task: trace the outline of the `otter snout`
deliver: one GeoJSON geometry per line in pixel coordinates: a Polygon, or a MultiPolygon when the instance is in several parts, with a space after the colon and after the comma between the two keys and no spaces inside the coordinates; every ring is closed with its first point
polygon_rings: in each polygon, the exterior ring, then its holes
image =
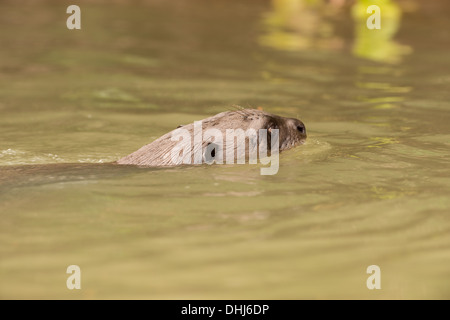
{"type": "Polygon", "coordinates": [[[300,131],[300,134],[304,134],[306,138],[306,130],[305,126],[301,121],[300,123],[296,125],[296,128],[299,133],[300,131]]]}
{"type": "Polygon", "coordinates": [[[297,119],[290,119],[293,127],[292,129],[296,132],[297,136],[302,140],[306,139],[307,135],[306,132],[306,128],[303,122],[297,119]]]}

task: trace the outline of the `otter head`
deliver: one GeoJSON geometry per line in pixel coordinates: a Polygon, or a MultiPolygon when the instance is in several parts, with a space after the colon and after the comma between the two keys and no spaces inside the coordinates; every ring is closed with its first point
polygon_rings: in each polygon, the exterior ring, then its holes
{"type": "Polygon", "coordinates": [[[269,122],[267,126],[270,133],[272,129],[279,129],[279,150],[281,151],[289,149],[302,144],[305,142],[307,135],[305,126],[303,122],[297,119],[293,118],[288,118],[276,116],[273,116],[269,122]]]}

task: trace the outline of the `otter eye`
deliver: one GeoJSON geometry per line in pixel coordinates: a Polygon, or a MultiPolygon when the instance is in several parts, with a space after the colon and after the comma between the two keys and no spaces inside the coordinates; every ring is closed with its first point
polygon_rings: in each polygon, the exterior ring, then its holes
{"type": "Polygon", "coordinates": [[[300,133],[304,133],[305,129],[303,126],[299,125],[298,124],[297,129],[300,133]]]}
{"type": "Polygon", "coordinates": [[[212,164],[216,159],[216,148],[217,150],[219,146],[216,144],[211,142],[210,141],[206,147],[204,155],[205,163],[210,164],[212,164]]]}

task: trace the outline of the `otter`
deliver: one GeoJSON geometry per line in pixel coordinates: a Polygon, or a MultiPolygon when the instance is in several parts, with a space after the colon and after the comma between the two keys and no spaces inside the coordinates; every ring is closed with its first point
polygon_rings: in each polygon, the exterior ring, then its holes
{"type": "MultiPolygon", "coordinates": [[[[270,154],[272,144],[270,143],[271,135],[269,135],[274,129],[278,129],[279,145],[279,152],[290,149],[304,143],[307,137],[304,123],[298,119],[282,117],[259,110],[255,109],[235,109],[237,110],[223,112],[211,117],[201,120],[201,130],[216,129],[224,136],[229,129],[236,130],[240,129],[244,131],[251,129],[258,130],[263,129],[267,130],[267,149],[270,154]]],[[[186,130],[192,139],[189,139],[188,146],[192,159],[192,163],[197,163],[194,159],[196,144],[190,142],[196,140],[198,135],[195,126],[195,122],[187,125],[183,125],[162,136],[151,143],[144,146],[138,150],[120,159],[116,163],[122,165],[132,165],[150,167],[174,166],[186,163],[181,160],[175,162],[171,156],[172,150],[176,147],[179,142],[174,137],[180,129],[186,130]]],[[[201,151],[205,157],[206,149],[214,159],[216,148],[207,148],[213,143],[212,140],[203,140],[201,137],[201,143],[197,147],[202,149],[201,151]]],[[[248,136],[246,140],[247,145],[245,151],[247,158],[250,151],[248,136]]],[[[238,152],[233,152],[235,158],[238,157],[238,152]]],[[[224,144],[223,149],[228,148],[224,144]]]]}

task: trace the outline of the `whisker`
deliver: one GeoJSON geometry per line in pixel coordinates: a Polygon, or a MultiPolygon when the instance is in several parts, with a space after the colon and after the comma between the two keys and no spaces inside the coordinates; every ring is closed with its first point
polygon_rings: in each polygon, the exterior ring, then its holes
{"type": "Polygon", "coordinates": [[[246,110],[241,107],[242,106],[236,105],[235,104],[231,106],[230,111],[236,112],[242,116],[245,117],[248,115],[243,111],[246,110]]]}

